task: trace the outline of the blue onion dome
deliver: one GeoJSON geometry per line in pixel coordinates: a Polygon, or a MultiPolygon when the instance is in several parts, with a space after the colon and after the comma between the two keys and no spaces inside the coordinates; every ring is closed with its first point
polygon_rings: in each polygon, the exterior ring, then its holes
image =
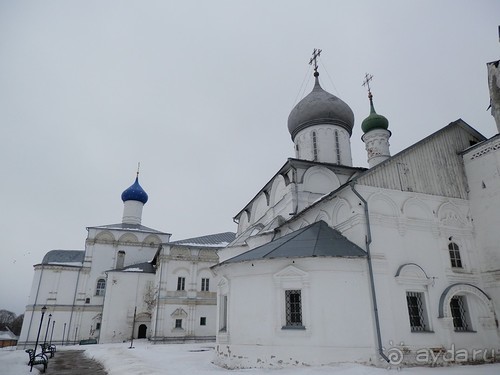
{"type": "Polygon", "coordinates": [[[350,107],[342,100],[324,90],[320,85],[318,77],[320,73],[314,72],[315,84],[313,90],[296,105],[292,110],[288,118],[288,129],[293,140],[300,131],[308,127],[321,124],[330,124],[339,126],[345,128],[351,136],[354,123],[354,115],[350,107]]]}
{"type": "Polygon", "coordinates": [[[143,189],[140,185],[138,181],[138,176],[137,176],[134,183],[122,193],[121,198],[123,202],[131,200],[133,200],[141,202],[144,204],[148,201],[148,195],[143,189]]]}
{"type": "Polygon", "coordinates": [[[370,91],[369,95],[370,105],[370,114],[367,118],[363,120],[361,127],[363,132],[366,133],[372,130],[377,129],[383,129],[387,130],[388,128],[389,122],[387,118],[383,116],[376,113],[373,103],[373,97],[370,91]]]}

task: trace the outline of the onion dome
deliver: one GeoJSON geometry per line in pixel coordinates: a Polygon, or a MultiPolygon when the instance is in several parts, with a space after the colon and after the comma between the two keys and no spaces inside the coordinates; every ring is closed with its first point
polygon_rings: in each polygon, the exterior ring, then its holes
{"type": "Polygon", "coordinates": [[[308,127],[321,124],[327,124],[336,125],[345,128],[351,135],[354,122],[354,115],[350,107],[344,101],[322,89],[318,78],[319,74],[316,70],[314,74],[315,78],[315,84],[313,90],[296,105],[292,110],[288,118],[288,128],[293,140],[298,132],[308,127]]]}
{"type": "Polygon", "coordinates": [[[137,176],[134,183],[122,193],[121,198],[123,202],[125,202],[131,200],[142,202],[144,205],[148,200],[148,195],[143,189],[140,185],[138,181],[138,176],[137,176]]]}
{"type": "Polygon", "coordinates": [[[383,129],[387,130],[388,128],[389,122],[386,117],[383,116],[376,113],[373,103],[373,97],[370,91],[369,93],[370,107],[370,114],[367,118],[363,120],[361,127],[363,132],[366,133],[372,130],[377,129],[383,129]]]}

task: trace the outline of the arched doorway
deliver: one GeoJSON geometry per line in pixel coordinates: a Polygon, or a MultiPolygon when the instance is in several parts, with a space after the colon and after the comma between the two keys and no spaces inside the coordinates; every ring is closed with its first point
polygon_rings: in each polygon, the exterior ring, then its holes
{"type": "Polygon", "coordinates": [[[147,330],[147,326],[144,324],[140,324],[138,328],[138,339],[145,338],[146,338],[147,330]]]}

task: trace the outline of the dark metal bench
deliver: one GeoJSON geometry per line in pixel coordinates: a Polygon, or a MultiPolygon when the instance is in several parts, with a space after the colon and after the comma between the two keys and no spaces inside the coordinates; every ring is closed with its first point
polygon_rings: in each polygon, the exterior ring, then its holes
{"type": "Polygon", "coordinates": [[[42,352],[43,354],[50,353],[50,358],[54,358],[53,357],[56,351],[56,347],[55,345],[51,345],[47,343],[42,343],[44,344],[40,344],[41,348],[42,348],[42,352]]]}
{"type": "Polygon", "coordinates": [[[45,372],[48,366],[48,360],[47,356],[43,353],[35,354],[34,350],[32,349],[27,349],[25,350],[29,355],[29,360],[28,365],[32,367],[31,368],[35,365],[40,365],[41,363],[44,367],[43,371],[45,372]]]}

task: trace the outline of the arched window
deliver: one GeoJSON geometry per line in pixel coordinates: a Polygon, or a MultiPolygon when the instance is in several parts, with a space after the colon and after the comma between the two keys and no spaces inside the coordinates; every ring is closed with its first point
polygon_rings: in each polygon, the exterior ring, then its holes
{"type": "Polygon", "coordinates": [[[451,265],[454,268],[462,268],[462,263],[460,254],[459,247],[456,243],[452,242],[450,242],[448,246],[451,265]]]}
{"type": "Polygon", "coordinates": [[[105,291],[106,283],[105,279],[101,279],[103,278],[99,279],[98,279],[96,287],[96,296],[104,296],[105,291]]]}
{"type": "Polygon", "coordinates": [[[125,253],[125,251],[119,250],[117,254],[116,265],[115,269],[120,269],[124,267],[125,253]]]}

